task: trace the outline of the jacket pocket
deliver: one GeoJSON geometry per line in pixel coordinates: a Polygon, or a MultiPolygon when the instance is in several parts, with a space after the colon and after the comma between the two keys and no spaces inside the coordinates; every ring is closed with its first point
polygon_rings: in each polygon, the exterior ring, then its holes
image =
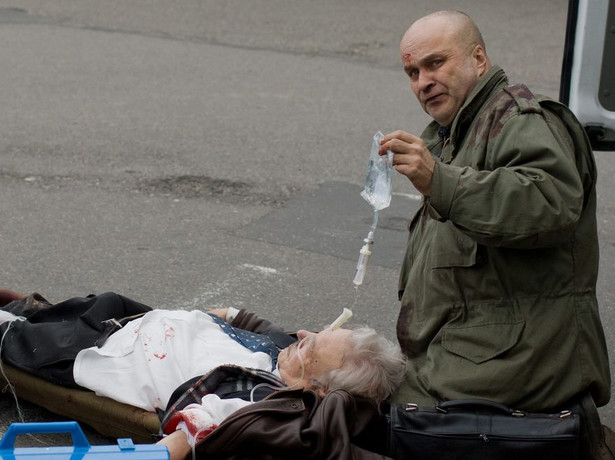
{"type": "Polygon", "coordinates": [[[471,361],[476,364],[480,364],[490,360],[513,348],[519,341],[525,324],[523,320],[495,322],[479,324],[465,324],[461,326],[454,326],[450,325],[443,328],[442,347],[448,351],[471,361]]]}
{"type": "Polygon", "coordinates": [[[454,226],[449,220],[445,222],[435,222],[435,229],[433,242],[435,250],[433,257],[433,261],[432,268],[470,267],[476,264],[477,258],[477,242],[454,226]]]}

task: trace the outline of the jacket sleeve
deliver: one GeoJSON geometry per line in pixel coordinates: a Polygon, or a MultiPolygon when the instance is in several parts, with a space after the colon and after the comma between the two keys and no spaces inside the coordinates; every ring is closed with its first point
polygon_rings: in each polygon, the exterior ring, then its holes
{"type": "Polygon", "coordinates": [[[252,458],[257,451],[260,458],[293,458],[327,460],[371,460],[387,458],[380,451],[384,443],[386,426],[372,403],[357,400],[342,390],[332,392],[323,399],[312,392],[295,390],[275,393],[269,398],[238,410],[225,419],[220,426],[196,446],[197,458],[217,459],[222,457],[226,460],[252,458]],[[378,437],[378,450],[370,442],[373,437],[378,437]]]}
{"type": "Polygon", "coordinates": [[[267,335],[273,332],[280,333],[284,333],[284,330],[280,327],[271,322],[243,309],[242,308],[230,324],[233,326],[244,330],[267,335]]]}
{"type": "Polygon", "coordinates": [[[517,113],[506,120],[498,134],[490,139],[483,165],[479,167],[458,167],[437,162],[434,173],[429,213],[440,221],[450,220],[455,226],[478,242],[485,245],[522,248],[546,247],[560,244],[569,238],[582,212],[584,197],[583,183],[576,167],[574,146],[571,138],[562,122],[549,112],[540,113],[517,113]]]}

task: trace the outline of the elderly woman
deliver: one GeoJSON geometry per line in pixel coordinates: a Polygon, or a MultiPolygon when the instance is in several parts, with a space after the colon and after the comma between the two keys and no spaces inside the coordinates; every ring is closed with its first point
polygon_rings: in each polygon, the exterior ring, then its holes
{"type": "Polygon", "coordinates": [[[281,328],[244,310],[220,309],[209,312],[153,309],[114,293],[72,299],[52,305],[39,296],[18,296],[4,307],[1,330],[4,340],[1,359],[15,366],[58,384],[88,388],[100,395],[147,410],[161,412],[166,408],[171,417],[163,422],[166,432],[177,430],[164,440],[173,455],[183,456],[195,442],[211,432],[232,412],[279,389],[309,389],[322,396],[334,390],[342,389],[353,395],[368,398],[377,403],[385,399],[399,383],[404,371],[404,360],[399,347],[369,328],[343,329],[326,328],[320,332],[297,331],[296,337],[285,334],[281,328]],[[230,367],[243,370],[234,377],[242,382],[229,390],[227,384],[211,388],[201,399],[178,410],[169,409],[177,399],[172,395],[185,382],[230,367]]]}

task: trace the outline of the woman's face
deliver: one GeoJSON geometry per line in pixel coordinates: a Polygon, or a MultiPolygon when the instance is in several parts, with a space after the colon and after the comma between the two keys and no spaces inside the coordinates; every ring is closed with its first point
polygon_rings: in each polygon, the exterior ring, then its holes
{"type": "Polygon", "coordinates": [[[298,341],[280,352],[278,359],[278,366],[281,377],[289,387],[320,389],[313,381],[333,370],[340,368],[343,363],[344,355],[350,347],[349,338],[353,331],[345,329],[326,329],[318,333],[301,330],[297,331],[298,341]]]}

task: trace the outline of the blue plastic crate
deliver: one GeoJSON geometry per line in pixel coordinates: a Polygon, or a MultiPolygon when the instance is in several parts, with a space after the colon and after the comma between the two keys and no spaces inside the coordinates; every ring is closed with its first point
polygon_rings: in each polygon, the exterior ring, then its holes
{"type": "Polygon", "coordinates": [[[41,458],[47,460],[100,460],[104,459],[133,460],[169,460],[169,453],[166,446],[153,444],[134,444],[130,438],[117,439],[117,445],[91,446],[77,422],[46,422],[44,423],[14,423],[10,425],[0,442],[0,460],[31,460],[41,458]],[[73,446],[15,448],[15,441],[18,435],[29,434],[39,434],[42,433],[68,433],[72,436],[73,446]]]}

